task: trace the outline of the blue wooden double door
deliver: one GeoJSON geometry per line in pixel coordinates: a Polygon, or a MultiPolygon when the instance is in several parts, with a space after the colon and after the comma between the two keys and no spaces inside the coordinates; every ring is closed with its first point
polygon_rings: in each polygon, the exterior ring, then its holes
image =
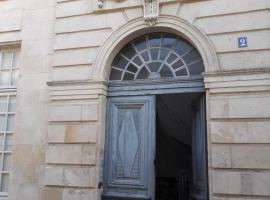
{"type": "MultiPolygon", "coordinates": [[[[103,199],[112,200],[155,200],[156,188],[156,168],[155,164],[156,148],[156,95],[146,95],[142,96],[127,96],[109,97],[107,105],[107,118],[104,166],[103,199]]],[[[206,154],[205,125],[204,96],[202,93],[193,103],[192,128],[192,159],[193,167],[192,171],[193,175],[189,199],[196,199],[207,200],[207,177],[206,154]]],[[[180,200],[179,197],[174,200],[180,200]]]]}

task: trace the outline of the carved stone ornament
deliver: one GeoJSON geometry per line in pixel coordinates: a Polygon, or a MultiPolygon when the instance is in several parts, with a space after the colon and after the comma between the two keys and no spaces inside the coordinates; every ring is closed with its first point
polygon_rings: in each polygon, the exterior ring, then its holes
{"type": "MultiPolygon", "coordinates": [[[[105,0],[97,0],[97,4],[100,9],[103,8],[104,4],[104,1],[107,1],[105,0]]],[[[113,1],[119,2],[126,1],[124,0],[115,0],[113,1]]]]}
{"type": "MultiPolygon", "coordinates": [[[[143,0],[143,2],[144,18],[146,23],[151,26],[157,23],[157,21],[159,14],[159,4],[158,0],[143,0]]],[[[101,9],[104,5],[104,0],[97,0],[98,7],[101,9]]],[[[115,0],[113,1],[120,2],[125,1],[123,0],[115,0]]]]}
{"type": "Polygon", "coordinates": [[[97,4],[99,8],[103,8],[103,0],[98,0],[97,3],[97,4]]]}
{"type": "Polygon", "coordinates": [[[152,25],[156,24],[159,14],[159,4],[158,0],[144,0],[143,4],[144,8],[144,18],[146,23],[151,26],[152,25]]]}

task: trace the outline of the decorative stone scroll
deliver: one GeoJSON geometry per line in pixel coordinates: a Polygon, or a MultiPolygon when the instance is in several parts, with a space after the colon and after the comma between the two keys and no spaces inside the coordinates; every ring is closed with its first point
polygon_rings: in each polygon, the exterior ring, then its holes
{"type": "MultiPolygon", "coordinates": [[[[151,26],[155,24],[156,24],[159,14],[159,4],[158,0],[143,0],[143,2],[144,18],[146,23],[151,26]]],[[[100,9],[102,9],[104,5],[104,1],[106,0],[97,0],[97,4],[100,9]]],[[[115,0],[113,1],[120,2],[125,1],[123,0],[115,0]]]]}
{"type": "Polygon", "coordinates": [[[103,0],[97,0],[97,4],[100,9],[103,8],[103,2],[104,4],[103,0]]]}
{"type": "Polygon", "coordinates": [[[143,4],[144,10],[144,18],[146,23],[151,26],[155,24],[156,24],[159,14],[159,4],[158,0],[144,0],[143,4]]]}

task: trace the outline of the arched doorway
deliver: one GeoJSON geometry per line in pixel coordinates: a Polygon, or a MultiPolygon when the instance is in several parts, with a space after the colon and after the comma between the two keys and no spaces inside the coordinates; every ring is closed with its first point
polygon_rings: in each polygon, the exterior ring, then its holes
{"type": "Polygon", "coordinates": [[[201,57],[194,46],[184,39],[176,35],[162,32],[157,32],[144,35],[130,42],[120,50],[112,62],[109,77],[105,154],[104,185],[103,199],[150,199],[155,200],[207,199],[207,185],[206,148],[204,90],[202,79],[202,74],[204,67],[201,57]]]}

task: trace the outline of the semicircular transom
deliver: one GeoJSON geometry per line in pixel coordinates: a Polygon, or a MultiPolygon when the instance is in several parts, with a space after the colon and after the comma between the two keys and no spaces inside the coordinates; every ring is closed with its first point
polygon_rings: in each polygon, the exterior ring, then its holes
{"type": "Polygon", "coordinates": [[[167,33],[161,33],[152,33],[141,36],[124,46],[114,59],[111,66],[111,70],[109,76],[109,81],[121,81],[142,80],[165,79],[179,79],[183,78],[187,79],[191,77],[201,77],[204,70],[203,60],[197,50],[188,41],[176,35],[167,33]]]}

